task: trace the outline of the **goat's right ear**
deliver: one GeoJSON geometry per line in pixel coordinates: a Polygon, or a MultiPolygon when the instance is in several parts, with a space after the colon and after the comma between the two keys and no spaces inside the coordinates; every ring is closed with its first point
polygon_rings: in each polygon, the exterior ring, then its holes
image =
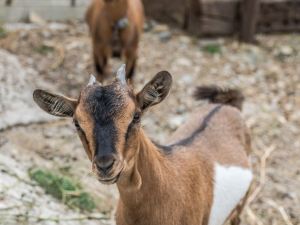
{"type": "Polygon", "coordinates": [[[34,101],[36,102],[39,107],[48,113],[55,116],[62,117],[72,117],[74,113],[75,109],[77,105],[77,100],[68,98],[60,95],[53,94],[43,90],[38,89],[34,91],[33,96],[34,101]]]}
{"type": "Polygon", "coordinates": [[[164,100],[165,98],[168,94],[170,90],[172,83],[172,77],[169,72],[165,71],[161,71],[148,83],[145,86],[137,95],[137,100],[139,105],[142,110],[144,110],[149,107],[157,104],[164,100]]]}

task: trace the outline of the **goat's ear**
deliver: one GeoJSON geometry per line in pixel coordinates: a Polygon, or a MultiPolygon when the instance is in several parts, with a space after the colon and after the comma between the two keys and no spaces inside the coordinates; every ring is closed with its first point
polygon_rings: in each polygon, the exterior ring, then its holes
{"type": "Polygon", "coordinates": [[[169,72],[165,71],[161,71],[148,83],[145,86],[137,95],[137,100],[140,107],[143,110],[149,107],[157,104],[164,100],[165,98],[168,94],[172,84],[172,77],[169,72]]]}
{"type": "Polygon", "coordinates": [[[34,101],[36,102],[39,107],[48,113],[55,116],[62,117],[72,117],[74,113],[77,104],[77,100],[54,94],[50,93],[46,91],[38,89],[34,91],[33,96],[34,101]]]}

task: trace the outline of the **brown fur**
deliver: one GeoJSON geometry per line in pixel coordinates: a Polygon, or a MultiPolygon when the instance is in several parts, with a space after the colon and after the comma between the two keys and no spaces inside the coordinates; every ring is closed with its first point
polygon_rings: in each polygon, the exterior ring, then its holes
{"type": "Polygon", "coordinates": [[[142,32],[144,21],[144,13],[141,0],[113,0],[109,1],[101,0],[94,0],[86,12],[86,21],[89,27],[92,39],[94,63],[98,74],[98,80],[103,81],[104,77],[107,72],[106,69],[109,58],[111,58],[113,53],[113,45],[114,33],[113,28],[120,19],[127,18],[129,22],[127,27],[119,31],[119,39],[120,43],[118,43],[121,47],[120,51],[122,59],[125,59],[127,66],[127,78],[131,78],[134,72],[137,56],[138,43],[142,32]]]}
{"type": "MultiPolygon", "coordinates": [[[[101,92],[106,88],[113,94],[103,101],[107,102],[112,101],[109,107],[117,107],[118,111],[110,125],[116,125],[117,131],[115,144],[117,152],[112,152],[116,159],[108,178],[113,177],[120,173],[117,179],[111,181],[116,183],[120,193],[120,198],[116,214],[117,225],[208,225],[213,199],[213,191],[214,163],[249,168],[248,153],[251,149],[248,131],[238,109],[231,106],[223,105],[209,120],[206,129],[197,134],[196,138],[186,145],[173,145],[180,140],[188,137],[196,131],[210,112],[216,108],[216,104],[211,103],[195,110],[187,122],[174,133],[168,142],[172,149],[167,152],[153,143],[145,134],[138,121],[132,125],[136,115],[141,113],[148,107],[161,102],[167,95],[171,86],[171,76],[166,72],[160,72],[135,96],[130,87],[124,87],[120,82],[116,82],[109,86],[102,86],[98,84],[86,87],[82,92],[79,101],[73,99],[71,103],[78,102],[73,118],[80,126],[82,130],[79,134],[87,153],[93,164],[93,169],[100,180],[106,177],[98,172],[93,159],[97,153],[95,149],[95,141],[97,137],[91,132],[96,125],[91,118],[100,112],[84,106],[89,101],[90,106],[95,106],[97,98],[93,98],[95,88],[101,92]],[[118,99],[122,98],[122,104],[118,99]]],[[[36,102],[53,103],[48,98],[61,99],[61,104],[68,100],[64,97],[40,92],[35,97],[36,102]],[[45,96],[48,101],[44,101],[45,96]]],[[[229,219],[233,225],[238,225],[240,216],[246,196],[239,206],[238,204],[229,219]]],[[[58,113],[48,110],[53,108],[41,103],[44,110],[54,115],[58,113]]],[[[227,99],[226,94],[222,91],[223,99],[227,99]]],[[[230,93],[231,98],[235,99],[234,95],[230,93]]],[[[232,101],[225,102],[232,105],[232,101]]],[[[68,109],[67,115],[71,115],[68,109]]],[[[100,113],[109,113],[104,111],[100,113]]]]}
{"type": "MultiPolygon", "coordinates": [[[[212,167],[211,162],[207,161],[199,155],[196,160],[194,154],[189,154],[184,150],[175,150],[173,154],[168,156],[162,154],[160,149],[156,148],[153,144],[144,134],[140,129],[138,136],[139,143],[137,153],[131,167],[126,171],[117,183],[121,198],[119,202],[116,218],[117,224],[128,225],[138,224],[151,225],[157,224],[176,225],[190,225],[207,224],[212,200],[212,167]],[[130,180],[141,180],[138,182],[130,182],[130,180]]],[[[131,149],[126,150],[131,152],[131,149]]]]}
{"type": "MultiPolygon", "coordinates": [[[[140,131],[138,139],[139,144],[138,153],[133,164],[133,168],[127,172],[125,176],[117,183],[120,193],[121,198],[119,204],[117,214],[117,224],[128,225],[136,224],[153,225],[157,224],[176,225],[180,225],[184,224],[191,225],[207,225],[213,196],[212,195],[213,186],[212,181],[213,173],[213,162],[217,161],[221,164],[226,165],[234,165],[248,168],[249,166],[247,155],[245,149],[250,148],[245,140],[244,131],[244,124],[238,111],[231,107],[225,107],[212,120],[207,130],[189,147],[179,147],[174,149],[170,155],[165,155],[140,131]],[[131,177],[131,179],[140,179],[141,187],[135,186],[130,183],[126,177],[131,177]]],[[[201,122],[203,118],[214,105],[209,105],[200,109],[190,118],[188,122],[177,130],[171,139],[170,144],[174,141],[189,135],[201,122]]],[[[238,214],[231,220],[237,221],[241,210],[237,209],[238,214]]]]}

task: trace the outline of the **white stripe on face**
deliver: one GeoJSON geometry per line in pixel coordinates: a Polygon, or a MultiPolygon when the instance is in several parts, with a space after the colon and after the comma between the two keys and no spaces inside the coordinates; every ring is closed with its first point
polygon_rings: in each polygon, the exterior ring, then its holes
{"type": "Polygon", "coordinates": [[[209,221],[209,225],[223,225],[225,221],[233,210],[244,196],[247,192],[250,186],[253,176],[251,170],[245,168],[234,166],[226,166],[215,164],[214,178],[213,203],[211,210],[209,221]]]}

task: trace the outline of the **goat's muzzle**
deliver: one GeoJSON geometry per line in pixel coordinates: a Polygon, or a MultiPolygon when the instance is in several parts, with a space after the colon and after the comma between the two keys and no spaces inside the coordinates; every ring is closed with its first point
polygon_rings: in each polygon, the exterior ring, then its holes
{"type": "Polygon", "coordinates": [[[122,171],[121,161],[116,159],[117,158],[112,155],[108,155],[106,156],[96,157],[93,161],[93,170],[97,177],[100,182],[106,184],[111,184],[116,183],[122,171]]]}

